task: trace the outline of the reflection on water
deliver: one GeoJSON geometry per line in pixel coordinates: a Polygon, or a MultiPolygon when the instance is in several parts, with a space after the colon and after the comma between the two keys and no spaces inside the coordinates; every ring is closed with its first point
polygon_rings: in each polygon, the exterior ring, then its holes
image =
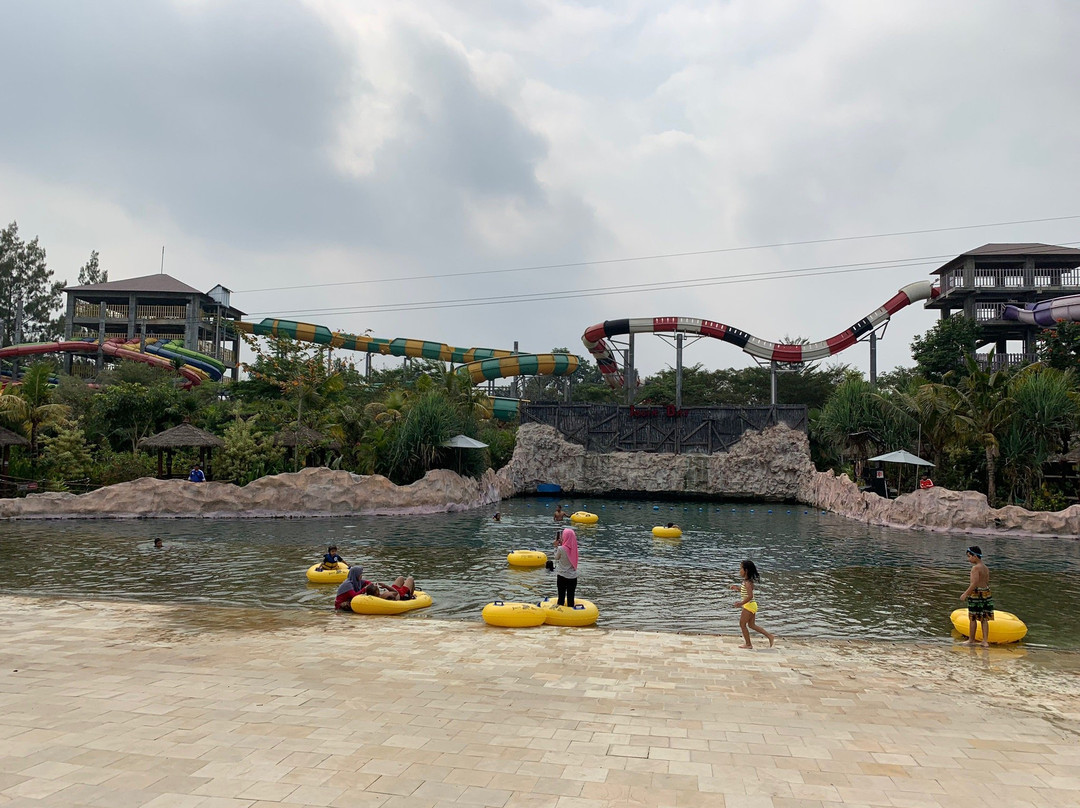
{"type": "MultiPolygon", "coordinates": [[[[951,631],[949,616],[966,584],[969,569],[963,554],[972,537],[870,528],[802,507],[760,504],[654,503],[563,499],[566,510],[592,510],[602,517],[596,526],[576,526],[581,550],[579,593],[601,607],[601,626],[621,628],[732,634],[737,631],[734,585],[741,559],[751,557],[764,575],[758,595],[762,625],[788,636],[898,640],[948,639],[951,631]],[[680,541],[652,537],[651,526],[676,521],[684,531],[680,541]]],[[[331,608],[334,586],[309,585],[303,573],[334,542],[348,562],[364,564],[366,577],[387,581],[399,574],[413,574],[436,604],[405,619],[478,619],[483,604],[493,599],[534,600],[555,594],[554,574],[544,569],[510,569],[505,554],[514,549],[552,550],[554,499],[519,499],[501,504],[502,522],[494,523],[486,512],[424,516],[277,520],[169,520],[0,523],[0,592],[297,609],[313,612],[331,608]],[[165,549],[152,548],[155,536],[164,539],[165,549]]],[[[1080,649],[1080,582],[1080,542],[1055,539],[981,538],[997,605],[1020,616],[1029,625],[1027,644],[1080,649]]],[[[243,624],[259,622],[256,611],[243,624]]]]}

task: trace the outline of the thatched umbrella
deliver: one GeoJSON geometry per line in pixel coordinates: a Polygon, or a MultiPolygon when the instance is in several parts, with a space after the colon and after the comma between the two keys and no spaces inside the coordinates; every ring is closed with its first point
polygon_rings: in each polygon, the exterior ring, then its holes
{"type": "MultiPolygon", "coordinates": [[[[327,441],[324,434],[302,425],[292,425],[287,427],[273,437],[273,442],[277,445],[293,450],[293,468],[298,465],[300,448],[305,449],[305,458],[315,449],[322,448],[340,450],[341,445],[338,441],[332,440],[327,441]]],[[[319,458],[321,462],[326,458],[319,458]]]]}
{"type": "Polygon", "coordinates": [[[290,449],[295,465],[299,456],[299,450],[303,447],[306,456],[311,450],[322,447],[334,450],[340,449],[340,443],[335,440],[328,441],[322,433],[303,425],[290,425],[274,436],[273,441],[276,445],[290,449]]]}
{"type": "Polygon", "coordinates": [[[200,464],[204,466],[207,479],[211,478],[210,462],[214,448],[222,448],[226,445],[222,439],[210,433],[195,427],[188,422],[140,440],[138,448],[145,451],[158,450],[158,477],[163,479],[163,455],[167,455],[167,476],[172,477],[172,463],[175,450],[183,448],[199,448],[200,464]]]}
{"type": "Polygon", "coordinates": [[[10,448],[13,446],[30,446],[29,441],[16,433],[2,427],[0,427],[0,476],[6,478],[10,459],[10,448]]]}

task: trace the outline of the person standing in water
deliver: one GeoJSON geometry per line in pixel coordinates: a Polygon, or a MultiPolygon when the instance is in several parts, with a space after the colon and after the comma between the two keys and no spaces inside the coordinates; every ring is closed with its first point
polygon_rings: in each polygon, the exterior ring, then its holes
{"type": "Polygon", "coordinates": [[[989,620],[994,619],[994,606],[989,583],[990,574],[988,567],[982,562],[982,552],[980,546],[971,546],[967,549],[966,557],[971,566],[969,586],[960,597],[961,602],[966,602],[968,608],[969,626],[969,638],[966,644],[974,646],[978,644],[976,637],[977,624],[981,623],[982,635],[981,646],[988,647],[989,620]]]}
{"type": "Polygon", "coordinates": [[[554,512],[553,517],[554,521],[563,521],[563,519],[567,517],[567,513],[563,509],[561,503],[557,505],[556,509],[554,512]]]}
{"type": "Polygon", "coordinates": [[[556,549],[554,555],[554,564],[557,577],[557,605],[573,608],[575,604],[575,595],[578,577],[578,547],[575,530],[571,529],[564,529],[554,542],[556,549]]]}
{"type": "Polygon", "coordinates": [[[740,575],[744,582],[740,585],[732,585],[730,589],[739,591],[741,598],[734,606],[741,608],[740,619],[740,627],[744,640],[744,644],[738,647],[745,649],[753,648],[748,630],[752,630],[768,638],[770,647],[774,645],[774,635],[756,625],[756,617],[758,606],[754,592],[754,584],[760,581],[760,576],[754,563],[750,560],[744,560],[740,566],[740,575]]]}

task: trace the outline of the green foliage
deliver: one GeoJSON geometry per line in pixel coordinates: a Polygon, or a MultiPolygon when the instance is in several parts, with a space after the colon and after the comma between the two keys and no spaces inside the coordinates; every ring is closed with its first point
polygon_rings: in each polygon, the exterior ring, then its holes
{"type": "MultiPolygon", "coordinates": [[[[771,377],[769,368],[757,367],[737,369],[731,368],[708,371],[700,363],[683,369],[682,406],[763,406],[771,403],[771,377]]],[[[806,366],[781,368],[777,376],[777,399],[779,404],[803,404],[810,408],[821,408],[837,386],[853,371],[846,365],[835,365],[822,368],[806,366]]],[[[668,367],[647,378],[638,392],[637,400],[643,403],[670,404],[675,403],[676,370],[668,367]]]]}
{"type": "Polygon", "coordinates": [[[43,447],[42,460],[47,472],[52,479],[63,481],[89,479],[93,468],[93,458],[83,430],[77,423],[68,422],[58,427],[55,436],[47,436],[42,439],[43,447]]]}
{"type": "Polygon", "coordinates": [[[1044,484],[1032,497],[1030,505],[1032,510],[1041,511],[1055,512],[1063,510],[1068,507],[1070,503],[1066,496],[1060,492],[1051,490],[1044,484]]]}
{"type": "Polygon", "coordinates": [[[94,414],[100,421],[103,434],[117,447],[125,443],[129,444],[132,455],[137,453],[138,442],[166,424],[177,391],[170,386],[159,384],[150,386],[129,382],[118,382],[105,388],[93,400],[94,414]]]}
{"type": "Polygon", "coordinates": [[[117,452],[108,447],[104,447],[97,452],[91,472],[91,482],[97,485],[105,486],[147,477],[155,477],[157,472],[156,457],[146,453],[117,452]]]}
{"type": "Polygon", "coordinates": [[[9,388],[5,388],[4,394],[0,396],[0,410],[6,418],[23,426],[30,441],[30,449],[31,457],[36,458],[38,451],[38,439],[42,429],[62,422],[70,413],[66,406],[52,402],[52,386],[49,379],[56,369],[50,362],[35,362],[28,367],[22,378],[22,383],[11,393],[9,388]]]}
{"type": "Polygon", "coordinates": [[[255,479],[280,469],[284,455],[284,450],[274,445],[268,436],[260,436],[255,433],[253,420],[244,421],[237,419],[224,430],[225,448],[216,457],[216,475],[218,479],[233,481],[240,485],[245,485],[255,479]]]}
{"type": "Polygon", "coordinates": [[[16,312],[21,301],[22,307],[22,342],[34,342],[57,336],[53,314],[60,306],[64,282],[53,282],[53,273],[47,268],[45,251],[36,237],[30,242],[23,241],[19,236],[17,223],[13,222],[0,232],[0,318],[3,322],[3,345],[14,343],[16,312]]]}
{"type": "Polygon", "coordinates": [[[496,422],[491,422],[480,430],[478,439],[488,444],[488,454],[490,467],[497,470],[506,465],[511,460],[516,443],[516,429],[513,425],[496,422]]]}
{"type": "Polygon", "coordinates": [[[1080,322],[1059,321],[1053,328],[1043,330],[1037,336],[1039,358],[1044,363],[1058,370],[1074,370],[1080,367],[1080,322]]]}
{"type": "Polygon", "coordinates": [[[940,383],[948,372],[963,373],[965,357],[975,354],[980,328],[976,321],[960,314],[938,320],[923,336],[914,338],[911,345],[912,355],[916,362],[916,371],[928,381],[940,383]]]}
{"type": "MultiPolygon", "coordinates": [[[[438,468],[456,469],[459,459],[463,466],[463,471],[470,471],[476,466],[476,461],[468,457],[457,458],[453,449],[444,448],[441,444],[460,432],[463,419],[455,406],[439,391],[432,391],[414,400],[401,423],[396,428],[392,447],[390,452],[389,473],[390,479],[399,484],[407,484],[422,478],[427,471],[438,468]]],[[[465,451],[464,455],[480,453],[465,451]]]]}
{"type": "Polygon", "coordinates": [[[90,285],[108,282],[108,271],[100,268],[98,251],[95,250],[91,252],[88,262],[79,269],[78,282],[79,285],[90,285]]]}
{"type": "Polygon", "coordinates": [[[1017,373],[984,371],[968,356],[963,373],[948,373],[943,383],[918,383],[918,378],[909,380],[904,388],[872,393],[862,380],[851,379],[843,383],[811,424],[812,447],[817,447],[814,460],[840,469],[848,457],[866,457],[872,447],[883,450],[903,448],[930,456],[936,467],[934,473],[937,484],[956,489],[982,487],[991,503],[996,503],[998,474],[1008,487],[1008,501],[1031,504],[1043,496],[1043,464],[1053,455],[1067,450],[1070,436],[1080,423],[1080,396],[1075,392],[1077,374],[1035,364],[1017,373]]]}

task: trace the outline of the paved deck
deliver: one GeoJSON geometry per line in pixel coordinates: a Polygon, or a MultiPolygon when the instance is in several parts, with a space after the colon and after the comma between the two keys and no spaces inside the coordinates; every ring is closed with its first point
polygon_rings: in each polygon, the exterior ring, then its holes
{"type": "Polygon", "coordinates": [[[12,806],[222,808],[301,806],[380,808],[601,808],[605,806],[744,808],[849,805],[888,806],[1080,806],[1080,696],[1076,655],[992,649],[989,653],[945,646],[781,642],[775,651],[740,652],[735,638],[549,628],[509,631],[465,623],[313,613],[67,602],[45,608],[47,602],[0,596],[0,804],[12,806]]]}

